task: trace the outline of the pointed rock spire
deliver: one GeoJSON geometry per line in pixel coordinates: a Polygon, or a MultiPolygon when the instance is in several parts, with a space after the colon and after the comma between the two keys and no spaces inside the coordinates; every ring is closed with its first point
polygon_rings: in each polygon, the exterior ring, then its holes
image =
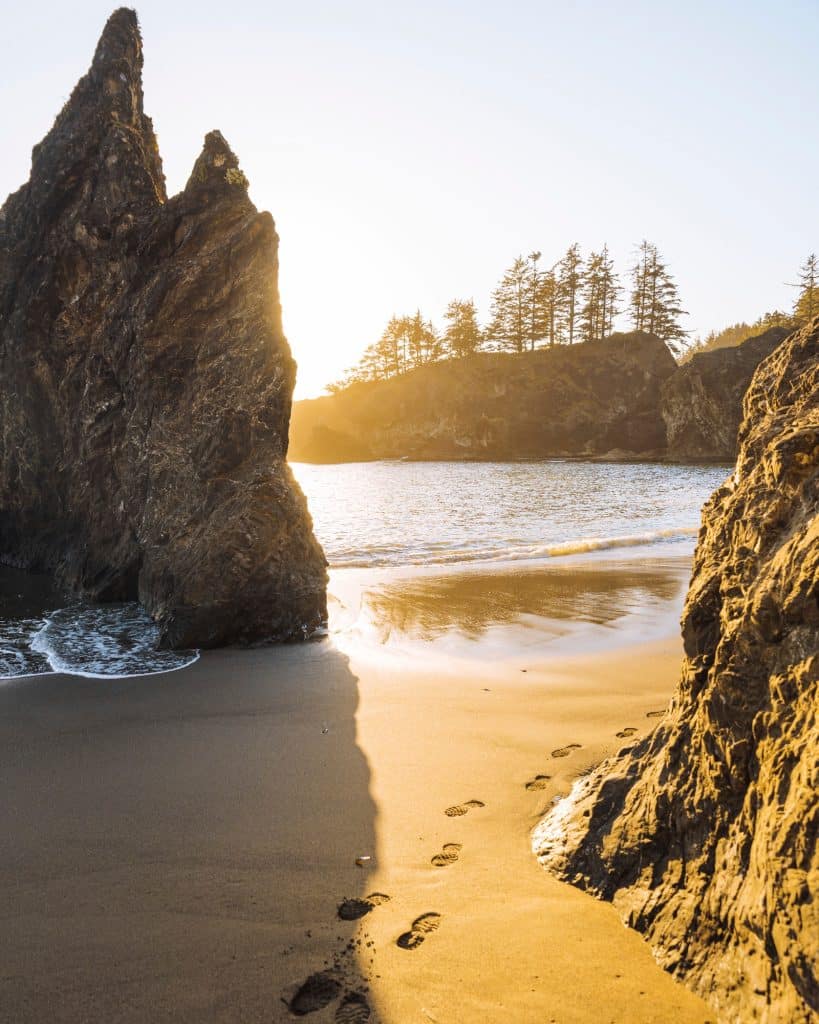
{"type": "Polygon", "coordinates": [[[238,189],[246,193],[248,181],[244,173],[240,168],[238,159],[221,133],[216,129],[206,135],[202,151],[196,161],[187,184],[185,191],[238,189]]]}
{"type": "Polygon", "coordinates": [[[96,179],[95,195],[102,196],[108,214],[126,193],[130,205],[143,200],[149,204],[165,200],[164,176],[152,124],[143,109],[142,71],[143,64],[142,43],[136,12],[127,8],[118,8],[109,18],[98,41],[90,69],[77,84],[50,131],[33,150],[30,188],[35,201],[44,203],[46,194],[75,180],[78,167],[86,177],[96,179]]]}
{"type": "Polygon", "coordinates": [[[185,193],[166,199],[155,137],[143,109],[140,76],[142,53],[136,16],[123,8],[108,19],[91,65],[34,155],[31,179],[2,208],[0,219],[0,550],[9,559],[57,572],[63,585],[104,600],[139,599],[162,629],[163,644],[186,647],[305,638],[326,620],[326,561],[312,530],[305,500],[286,463],[295,364],[282,329],[278,282],[278,241],[270,214],[255,211],[238,160],[220,133],[209,133],[185,193]]]}
{"type": "Polygon", "coordinates": [[[137,14],[133,9],[123,7],[114,11],[106,23],[97,45],[92,64],[92,70],[103,73],[108,70],[142,70],[142,43],[137,14]]]}

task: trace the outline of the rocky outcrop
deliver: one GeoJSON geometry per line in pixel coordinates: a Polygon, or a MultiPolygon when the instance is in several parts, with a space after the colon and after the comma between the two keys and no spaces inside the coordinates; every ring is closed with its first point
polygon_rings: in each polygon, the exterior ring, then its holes
{"type": "Polygon", "coordinates": [[[661,398],[661,411],[667,430],[668,457],[677,460],[734,461],[737,451],[737,439],[742,413],[743,399],[757,366],[782,342],[789,332],[788,328],[774,327],[759,335],[750,337],[739,345],[696,354],[663,383],[661,398]]]}
{"type": "Polygon", "coordinates": [[[355,384],[333,396],[295,403],[290,456],[294,461],[325,462],[407,457],[413,459],[493,459],[608,455],[656,457],[665,450],[665,429],[659,407],[660,384],[675,372],[676,365],[667,347],[654,336],[638,333],[617,335],[601,341],[543,349],[520,355],[487,353],[425,365],[391,380],[355,384]]]}
{"type": "Polygon", "coordinates": [[[135,13],[120,8],[105,27],[88,74],[79,82],[48,135],[33,151],[31,178],[0,210],[0,554],[7,563],[51,571],[62,584],[97,600],[138,599],[161,625],[165,644],[184,646],[301,638],[325,619],[325,565],[304,501],[285,463],[295,366],[282,330],[277,281],[277,237],[271,215],[255,210],[236,157],[218,131],[209,135],[184,192],[168,200],[156,140],[142,103],[142,48],[135,13]]]}
{"type": "Polygon", "coordinates": [[[645,933],[661,962],[724,1012],[724,1019],[784,1024],[805,1024],[819,1017],[819,803],[817,796],[819,677],[819,318],[784,342],[757,370],[745,400],[737,470],[707,503],[682,624],[685,653],[682,680],[665,718],[651,735],[582,779],[536,830],[533,845],[543,864],[562,878],[614,902],[629,925],[645,933]]]}

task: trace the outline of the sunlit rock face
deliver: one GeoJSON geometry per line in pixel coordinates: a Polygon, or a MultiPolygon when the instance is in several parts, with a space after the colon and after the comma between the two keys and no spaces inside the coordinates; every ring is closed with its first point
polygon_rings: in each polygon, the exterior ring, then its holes
{"type": "Polygon", "coordinates": [[[782,342],[789,332],[786,327],[774,327],[759,335],[747,338],[742,344],[696,354],[663,383],[661,394],[661,412],[667,428],[669,458],[681,460],[702,460],[731,462],[736,458],[738,433],[742,414],[743,399],[757,366],[782,342]]]}
{"type": "Polygon", "coordinates": [[[644,932],[662,963],[724,1012],[724,1020],[798,1024],[819,1019],[819,801],[817,797],[819,674],[819,318],[783,343],[757,370],[745,399],[737,471],[707,503],[682,624],[685,652],[682,680],[665,718],[651,736],[622,752],[579,783],[534,833],[534,847],[542,863],[558,876],[615,903],[628,924],[644,932]]]}
{"type": "Polygon", "coordinates": [[[282,330],[278,288],[277,237],[271,215],[255,210],[236,158],[218,131],[208,135],[185,191],[168,201],[153,126],[143,112],[141,41],[135,12],[121,8],[110,16],[90,67],[32,157],[31,179],[0,210],[0,555],[10,564],[50,570],[60,582],[97,600],[138,598],[161,625],[165,644],[183,646],[295,639],[309,634],[325,620],[325,558],[313,534],[306,503],[285,462],[295,366],[282,330]]]}

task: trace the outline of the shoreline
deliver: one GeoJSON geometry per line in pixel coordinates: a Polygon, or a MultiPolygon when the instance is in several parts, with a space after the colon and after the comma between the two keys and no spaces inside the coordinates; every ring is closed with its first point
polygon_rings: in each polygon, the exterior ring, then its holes
{"type": "Polygon", "coordinates": [[[486,456],[475,455],[465,449],[463,453],[451,453],[447,455],[425,457],[419,454],[400,456],[374,456],[370,458],[313,461],[303,458],[288,460],[289,465],[329,466],[346,465],[364,465],[376,462],[399,463],[453,463],[504,464],[565,462],[576,463],[651,464],[681,466],[701,466],[710,467],[723,466],[730,471],[735,467],[735,461],[724,457],[677,458],[663,454],[644,454],[626,451],[594,455],[590,454],[550,454],[523,456],[506,456],[496,453],[486,456]]]}
{"type": "MultiPolygon", "coordinates": [[[[578,775],[650,728],[675,687],[681,654],[676,622],[685,569],[621,559],[611,568],[571,569],[594,602],[621,589],[602,578],[608,571],[636,577],[643,605],[609,624],[585,623],[561,648],[550,631],[527,620],[488,625],[477,637],[458,637],[459,658],[448,660],[443,636],[392,645],[364,642],[354,633],[300,646],[205,653],[192,667],[171,674],[105,681],[51,674],[0,687],[0,755],[6,819],[16,823],[0,840],[3,975],[0,1001],[19,1022],[107,1017],[119,1021],[295,1021],[283,1000],[317,998],[307,980],[318,973],[338,989],[330,1003],[307,1016],[317,1024],[333,1023],[341,998],[358,993],[381,1024],[531,1021],[702,1024],[714,1014],[656,965],[644,940],[624,928],[613,908],[548,877],[530,852],[531,829],[578,775]],[[337,906],[376,893],[388,896],[357,921],[339,921],[337,906]],[[653,618],[664,634],[641,642],[639,629],[653,618]],[[654,591],[640,584],[646,572],[668,582],[654,591]],[[486,656],[496,628],[504,633],[495,658],[486,656]],[[421,936],[414,948],[395,944],[405,934],[421,936]],[[627,645],[598,644],[621,636],[627,620],[627,645]]],[[[567,567],[548,566],[546,591],[570,617],[579,597],[562,589],[567,567]]],[[[395,615],[399,594],[381,612],[395,615]]],[[[431,605],[452,603],[444,592],[431,605]]]]}

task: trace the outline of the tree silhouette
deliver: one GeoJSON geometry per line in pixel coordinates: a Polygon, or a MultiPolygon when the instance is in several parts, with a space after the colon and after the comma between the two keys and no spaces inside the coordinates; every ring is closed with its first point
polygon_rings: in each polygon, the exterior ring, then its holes
{"type": "Polygon", "coordinates": [[[800,324],[812,320],[819,312],[819,260],[815,254],[811,253],[799,269],[799,283],[792,286],[800,289],[799,295],[794,306],[794,319],[800,324]]]}
{"type": "Polygon", "coordinates": [[[680,322],[680,317],[687,314],[681,305],[676,284],[655,245],[645,240],[640,244],[637,261],[631,270],[632,286],[630,301],[631,318],[635,329],[656,335],[664,341],[675,355],[681,355],[685,348],[686,332],[680,322]]]}
{"type": "Polygon", "coordinates": [[[478,321],[474,300],[454,300],[450,302],[444,315],[447,325],[444,331],[443,342],[447,352],[452,356],[461,357],[469,355],[477,351],[482,343],[482,334],[478,321]]]}
{"type": "Polygon", "coordinates": [[[580,326],[584,340],[602,339],[612,333],[614,319],[620,312],[618,304],[622,290],[606,245],[599,253],[590,253],[583,275],[581,294],[580,326]]]}
{"type": "Polygon", "coordinates": [[[583,281],[582,259],[578,243],[573,243],[557,266],[557,276],[559,295],[559,317],[560,333],[570,345],[574,342],[578,324],[578,300],[583,281]]]}
{"type": "Polygon", "coordinates": [[[491,320],[488,332],[496,347],[502,350],[508,350],[519,353],[526,350],[529,328],[529,313],[531,282],[531,271],[526,260],[519,256],[505,273],[492,295],[491,320]]]}

